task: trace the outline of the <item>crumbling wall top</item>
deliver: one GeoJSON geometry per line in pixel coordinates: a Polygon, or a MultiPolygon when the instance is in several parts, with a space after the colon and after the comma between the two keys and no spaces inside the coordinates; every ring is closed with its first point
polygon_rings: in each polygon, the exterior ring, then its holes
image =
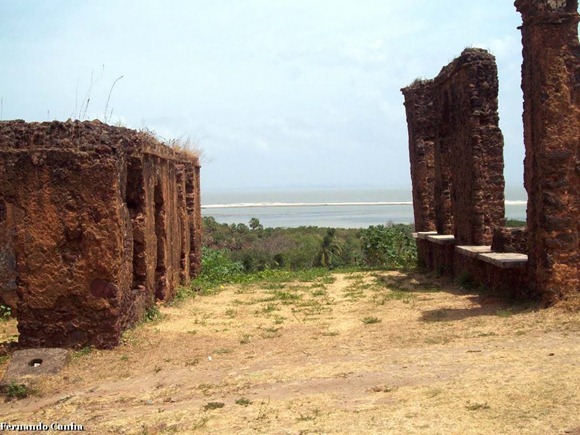
{"type": "Polygon", "coordinates": [[[576,14],[578,7],[578,0],[516,0],[515,5],[518,11],[525,15],[531,16],[536,15],[554,14],[571,13],[576,14]]]}
{"type": "Polygon", "coordinates": [[[103,123],[98,120],[88,121],[69,120],[65,122],[58,121],[46,122],[26,122],[22,120],[15,120],[11,121],[0,121],[0,150],[45,150],[52,149],[85,151],[97,149],[103,146],[113,148],[120,148],[129,153],[138,153],[156,155],[164,159],[181,162],[188,162],[199,167],[199,154],[195,151],[179,149],[162,143],[151,133],[146,131],[138,131],[123,127],[111,126],[103,123]]]}
{"type": "Polygon", "coordinates": [[[495,57],[485,49],[470,47],[463,50],[463,51],[460,55],[447,65],[443,67],[437,77],[433,80],[436,85],[440,85],[448,80],[460,69],[471,64],[476,63],[484,64],[487,63],[495,65],[495,57]]]}

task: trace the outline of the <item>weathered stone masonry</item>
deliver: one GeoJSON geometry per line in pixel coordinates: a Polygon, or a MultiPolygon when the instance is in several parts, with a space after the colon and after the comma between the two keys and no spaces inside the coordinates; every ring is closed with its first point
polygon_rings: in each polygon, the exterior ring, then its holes
{"type": "Polygon", "coordinates": [[[17,300],[19,343],[24,347],[59,346],[71,347],[89,345],[105,348],[118,345],[123,330],[140,320],[156,300],[169,300],[174,296],[177,285],[198,273],[200,264],[201,232],[199,164],[197,157],[163,145],[147,134],[106,125],[99,122],[73,122],[29,123],[14,121],[0,123],[0,297],[12,304],[17,300]]]}
{"type": "Polygon", "coordinates": [[[526,152],[524,171],[524,181],[528,196],[527,223],[529,234],[529,249],[530,283],[535,291],[542,294],[546,302],[551,303],[570,298],[578,298],[580,294],[579,266],[580,262],[580,49],[578,37],[578,0],[517,0],[515,4],[523,19],[521,30],[523,47],[522,86],[524,97],[524,141],[526,152]]]}
{"type": "Polygon", "coordinates": [[[464,62],[466,54],[482,59],[483,50],[466,52],[444,69],[436,79],[412,84],[403,90],[408,117],[412,175],[414,190],[425,185],[431,178],[435,180],[435,196],[414,196],[414,201],[429,202],[415,207],[420,263],[450,275],[467,274],[486,286],[520,297],[540,296],[549,304],[568,299],[575,307],[580,297],[579,263],[580,217],[580,48],[578,40],[578,0],[517,0],[515,4],[523,16],[522,34],[523,48],[522,87],[524,95],[525,186],[528,193],[527,229],[503,228],[503,208],[498,205],[503,199],[503,163],[500,156],[501,134],[497,128],[497,83],[490,67],[477,70],[472,61],[464,62]],[[421,172],[413,169],[419,159],[415,143],[417,134],[423,137],[433,136],[434,162],[433,169],[421,172]],[[418,211],[435,207],[434,222],[425,222],[425,215],[418,215],[418,211]],[[433,120],[432,126],[417,127],[416,117],[433,120]],[[416,104],[426,93],[420,86],[428,88],[431,96],[416,104]],[[470,73],[456,74],[466,63],[470,73]],[[479,208],[489,200],[493,203],[486,209],[479,208]],[[431,231],[434,223],[437,233],[431,231]],[[472,212],[473,220],[467,219],[472,212]]]}
{"type": "Polygon", "coordinates": [[[466,49],[460,56],[442,70],[434,80],[417,81],[403,89],[409,132],[409,144],[414,196],[415,229],[421,237],[417,239],[419,264],[453,276],[455,263],[455,244],[469,245],[491,244],[494,227],[504,224],[503,136],[498,126],[497,101],[498,88],[497,71],[494,57],[482,49],[466,49]]]}
{"type": "Polygon", "coordinates": [[[412,193],[413,197],[414,223],[416,231],[426,232],[435,230],[435,194],[434,190],[435,180],[435,170],[434,149],[436,117],[437,113],[434,106],[434,88],[432,80],[418,81],[407,88],[401,89],[404,95],[408,127],[411,179],[414,180],[412,193]]]}
{"type": "Polygon", "coordinates": [[[434,80],[421,81],[401,90],[404,94],[410,135],[411,169],[414,189],[430,193],[433,185],[434,193],[414,196],[415,209],[416,231],[430,231],[436,229],[439,234],[453,234],[463,244],[491,244],[493,226],[504,224],[503,136],[498,126],[497,99],[498,91],[497,70],[494,57],[483,49],[466,49],[460,56],[442,70],[434,80]],[[428,216],[420,210],[435,210],[428,216]],[[428,159],[429,164],[422,163],[428,159]]]}

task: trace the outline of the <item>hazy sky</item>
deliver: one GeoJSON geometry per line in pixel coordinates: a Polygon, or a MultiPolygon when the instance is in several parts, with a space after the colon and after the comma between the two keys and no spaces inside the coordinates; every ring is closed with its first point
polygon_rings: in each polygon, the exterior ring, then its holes
{"type": "Polygon", "coordinates": [[[467,46],[487,48],[497,57],[500,83],[500,125],[505,136],[506,183],[522,185],[523,160],[520,33],[517,27],[522,21],[511,0],[163,0],[0,0],[0,91],[2,119],[24,119],[28,121],[64,120],[84,115],[84,104],[90,99],[85,119],[103,118],[107,100],[113,82],[122,75],[112,91],[108,109],[113,111],[110,123],[154,130],[161,138],[190,137],[203,151],[202,185],[205,191],[236,188],[348,186],[390,187],[410,184],[407,129],[401,89],[418,77],[432,78],[467,46]],[[96,83],[90,88],[91,74],[96,83]]]}

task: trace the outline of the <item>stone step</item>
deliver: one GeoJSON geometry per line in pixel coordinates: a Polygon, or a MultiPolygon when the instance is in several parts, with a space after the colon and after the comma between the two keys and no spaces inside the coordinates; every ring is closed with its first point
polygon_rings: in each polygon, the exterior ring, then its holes
{"type": "Polygon", "coordinates": [[[437,235],[437,232],[433,231],[430,231],[426,232],[418,232],[413,234],[416,234],[416,238],[424,240],[426,240],[428,236],[433,235],[437,235]]]}
{"type": "Polygon", "coordinates": [[[455,248],[457,253],[464,255],[471,258],[477,258],[480,254],[485,253],[491,253],[491,246],[481,245],[460,245],[455,248]]]}
{"type": "Polygon", "coordinates": [[[456,239],[453,235],[441,235],[435,234],[437,235],[429,235],[427,236],[427,240],[437,244],[442,244],[440,245],[449,244],[455,244],[457,240],[456,239]]]}
{"type": "Polygon", "coordinates": [[[514,253],[501,253],[492,252],[488,253],[482,253],[478,255],[478,258],[488,263],[492,264],[501,268],[508,268],[523,267],[527,264],[528,258],[527,254],[514,253]]]}

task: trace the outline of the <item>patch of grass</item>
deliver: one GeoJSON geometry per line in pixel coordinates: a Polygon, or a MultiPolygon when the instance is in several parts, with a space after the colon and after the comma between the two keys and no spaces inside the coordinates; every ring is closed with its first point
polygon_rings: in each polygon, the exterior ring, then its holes
{"type": "Polygon", "coordinates": [[[230,308],[225,311],[225,315],[230,318],[232,318],[236,317],[237,313],[238,312],[234,309],[230,308]]]}
{"type": "Polygon", "coordinates": [[[264,420],[268,419],[269,409],[270,400],[269,398],[267,402],[263,401],[260,403],[260,407],[258,411],[258,416],[257,414],[256,420],[264,420]]]}
{"type": "Polygon", "coordinates": [[[483,403],[477,403],[479,402],[472,403],[468,401],[466,406],[465,406],[467,410],[471,411],[484,410],[490,409],[490,407],[487,402],[483,403]]]}
{"type": "Polygon", "coordinates": [[[255,314],[258,315],[262,313],[271,313],[275,311],[279,311],[280,310],[279,306],[275,304],[269,303],[264,307],[260,309],[255,311],[255,314]]]}
{"type": "Polygon", "coordinates": [[[75,352],[72,354],[73,358],[77,358],[85,356],[91,353],[92,352],[92,348],[90,346],[86,346],[75,352]]]}
{"type": "Polygon", "coordinates": [[[198,429],[202,429],[206,425],[209,420],[209,417],[207,416],[202,416],[192,424],[191,428],[190,426],[191,431],[197,431],[198,429]]]}
{"type": "Polygon", "coordinates": [[[268,339],[280,337],[282,333],[278,332],[283,328],[277,327],[279,328],[273,327],[267,327],[269,328],[264,328],[262,333],[261,334],[262,338],[268,338],[268,339]]]}
{"type": "Polygon", "coordinates": [[[204,395],[209,395],[211,391],[215,386],[214,384],[208,383],[202,383],[197,386],[197,390],[198,388],[202,393],[204,395]]]}
{"type": "Polygon", "coordinates": [[[423,313],[423,320],[426,321],[430,322],[443,321],[448,321],[449,319],[449,314],[448,310],[443,308],[444,309],[438,309],[426,312],[423,313]]]}
{"type": "Polygon", "coordinates": [[[456,279],[456,283],[460,286],[465,289],[472,289],[476,287],[476,284],[475,279],[471,273],[463,271],[456,279]]]}
{"type": "Polygon", "coordinates": [[[274,324],[281,324],[287,319],[284,317],[279,315],[275,315],[274,318],[274,324]]]}
{"type": "Polygon", "coordinates": [[[366,317],[362,319],[362,322],[365,324],[374,324],[382,322],[380,321],[382,320],[378,318],[373,316],[369,316],[371,317],[366,317]]]}
{"type": "Polygon", "coordinates": [[[321,333],[322,336],[335,336],[339,335],[339,332],[337,331],[326,331],[321,333]]]}
{"type": "Polygon", "coordinates": [[[501,317],[505,318],[510,317],[513,315],[513,311],[512,310],[508,308],[509,309],[499,309],[496,311],[496,315],[499,317],[501,317]]]}
{"type": "Polygon", "coordinates": [[[323,289],[312,290],[311,295],[314,297],[325,296],[327,295],[327,291],[323,289]]]}
{"type": "Polygon", "coordinates": [[[364,297],[364,293],[362,287],[361,289],[362,280],[358,282],[355,282],[344,289],[344,292],[345,296],[353,300],[356,300],[361,298],[364,297]]]}
{"type": "Polygon", "coordinates": [[[267,290],[279,290],[285,288],[286,284],[284,283],[278,283],[274,282],[276,283],[264,283],[262,287],[267,290]]]}
{"type": "Polygon", "coordinates": [[[404,302],[409,301],[415,298],[416,297],[414,294],[410,294],[409,292],[398,290],[391,290],[384,295],[385,300],[399,300],[404,302]]]}
{"type": "Polygon", "coordinates": [[[393,386],[386,386],[382,385],[384,386],[375,386],[370,388],[369,390],[370,392],[381,393],[386,393],[394,391],[397,388],[393,386]]]}
{"type": "Polygon", "coordinates": [[[207,411],[208,410],[213,410],[222,408],[226,405],[222,402],[209,402],[205,405],[204,405],[203,409],[207,411]]]}
{"type": "Polygon", "coordinates": [[[424,342],[427,344],[445,344],[449,343],[454,340],[452,336],[438,336],[436,337],[429,337],[425,338],[424,342]]]}
{"type": "Polygon", "coordinates": [[[176,290],[176,294],[171,304],[173,306],[179,306],[183,302],[190,299],[194,299],[196,296],[196,289],[192,286],[187,286],[179,285],[176,290]]]}
{"type": "Polygon", "coordinates": [[[19,384],[13,381],[12,381],[7,388],[6,393],[7,399],[11,400],[14,399],[22,399],[28,397],[31,392],[27,386],[23,384],[19,384]]]}
{"type": "Polygon", "coordinates": [[[156,321],[161,320],[162,316],[162,314],[159,309],[160,308],[156,305],[151,306],[153,307],[148,308],[145,314],[144,321],[148,322],[152,322],[156,321]]]}
{"type": "Polygon", "coordinates": [[[427,395],[427,397],[431,398],[435,397],[439,395],[443,392],[443,389],[438,387],[436,387],[428,390],[427,395]]]}
{"type": "Polygon", "coordinates": [[[219,349],[215,349],[214,352],[216,354],[228,354],[233,352],[233,350],[229,348],[217,348],[219,349]]]}
{"type": "Polygon", "coordinates": [[[296,301],[300,299],[301,295],[298,294],[285,291],[276,291],[274,294],[278,300],[280,300],[284,302],[282,303],[287,303],[291,301],[296,301]]]}
{"type": "Polygon", "coordinates": [[[0,357],[0,365],[5,363],[9,360],[9,356],[7,355],[3,355],[1,356],[0,357]]]}
{"type": "Polygon", "coordinates": [[[314,409],[312,412],[308,414],[300,414],[300,416],[295,420],[300,421],[311,421],[316,420],[316,418],[320,416],[321,412],[322,411],[318,408],[314,409]]]}
{"type": "Polygon", "coordinates": [[[235,403],[238,405],[246,407],[253,403],[248,399],[243,397],[241,398],[236,400],[235,403]]]}
{"type": "Polygon", "coordinates": [[[12,314],[12,311],[10,307],[9,306],[1,305],[0,306],[0,321],[6,321],[11,318],[12,314]]]}
{"type": "Polygon", "coordinates": [[[326,275],[321,278],[322,285],[323,284],[331,284],[335,282],[337,278],[331,275],[326,275]]]}
{"type": "Polygon", "coordinates": [[[243,335],[240,341],[240,344],[248,344],[250,341],[251,336],[248,334],[243,334],[243,335]]]}

